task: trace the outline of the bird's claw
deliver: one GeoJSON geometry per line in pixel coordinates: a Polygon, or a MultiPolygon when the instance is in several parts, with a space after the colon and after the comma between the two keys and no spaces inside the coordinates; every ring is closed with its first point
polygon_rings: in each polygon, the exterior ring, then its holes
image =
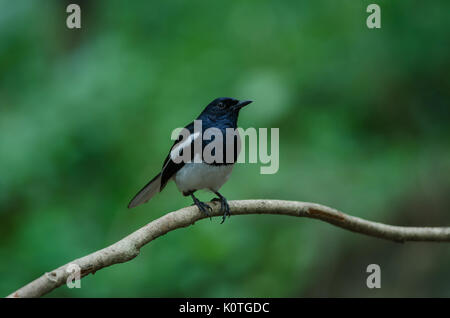
{"type": "Polygon", "coordinates": [[[229,218],[231,215],[230,208],[228,203],[226,199],[224,197],[223,199],[219,199],[221,203],[221,211],[224,213],[223,216],[221,223],[222,225],[225,221],[227,214],[229,218]]]}
{"type": "Polygon", "coordinates": [[[203,212],[206,216],[210,218],[210,220],[212,219],[210,213],[208,211],[212,212],[212,208],[207,204],[203,202],[199,201],[198,200],[195,204],[201,212],[203,212]]]}
{"type": "Polygon", "coordinates": [[[221,206],[221,212],[224,212],[222,220],[220,224],[223,224],[226,218],[226,216],[230,217],[231,215],[229,204],[225,198],[214,198],[210,201],[213,202],[220,202],[221,206]]]}

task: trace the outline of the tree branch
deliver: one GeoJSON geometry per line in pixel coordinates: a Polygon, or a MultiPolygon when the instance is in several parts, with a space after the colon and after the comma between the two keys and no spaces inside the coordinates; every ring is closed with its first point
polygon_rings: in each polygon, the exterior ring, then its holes
{"type": "MultiPolygon", "coordinates": [[[[52,271],[43,275],[7,297],[39,297],[66,283],[67,279],[71,273],[66,271],[67,267],[71,264],[77,264],[80,268],[82,277],[114,264],[130,261],[138,255],[142,247],[153,240],[173,230],[191,225],[206,217],[194,205],[167,214],[153,221],[119,241],[101,250],[75,260],[52,271]]],[[[318,204],[292,201],[270,200],[244,200],[242,201],[230,201],[229,204],[233,215],[255,214],[275,214],[318,219],[351,231],[367,235],[398,242],[414,241],[450,242],[450,227],[411,227],[395,226],[369,221],[345,214],[337,210],[318,204]]],[[[212,209],[211,216],[221,216],[219,202],[210,202],[212,209]]]]}

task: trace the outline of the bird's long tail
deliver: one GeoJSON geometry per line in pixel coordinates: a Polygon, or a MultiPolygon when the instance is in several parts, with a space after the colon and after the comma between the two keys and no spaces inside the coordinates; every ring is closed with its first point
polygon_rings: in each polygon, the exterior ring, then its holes
{"type": "Polygon", "coordinates": [[[153,196],[159,192],[160,192],[161,182],[161,173],[160,173],[154,177],[151,181],[140,190],[130,202],[128,205],[128,208],[133,208],[141,204],[148,202],[153,196]]]}

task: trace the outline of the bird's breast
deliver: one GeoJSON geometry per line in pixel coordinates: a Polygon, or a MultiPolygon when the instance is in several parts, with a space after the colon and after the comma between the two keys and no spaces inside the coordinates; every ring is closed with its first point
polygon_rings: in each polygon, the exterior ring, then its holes
{"type": "MultiPolygon", "coordinates": [[[[225,129],[221,130],[222,134],[221,143],[214,144],[215,147],[209,147],[210,152],[206,152],[204,148],[203,158],[207,163],[211,163],[214,165],[220,165],[223,163],[232,164],[236,162],[239,155],[241,151],[241,147],[242,141],[238,130],[230,127],[230,131],[226,131],[225,129]],[[209,159],[208,155],[212,155],[209,159]]],[[[204,143],[206,144],[213,143],[214,137],[211,141],[204,143]]]]}

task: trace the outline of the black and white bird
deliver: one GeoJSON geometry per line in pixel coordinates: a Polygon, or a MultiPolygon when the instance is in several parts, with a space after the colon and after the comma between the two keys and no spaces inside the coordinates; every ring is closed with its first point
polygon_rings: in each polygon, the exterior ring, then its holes
{"type": "Polygon", "coordinates": [[[230,209],[225,197],[218,192],[229,178],[240,151],[240,141],[238,133],[230,137],[227,133],[227,127],[233,130],[237,129],[237,122],[240,110],[253,101],[242,101],[232,98],[223,97],[212,100],[197,118],[195,123],[201,123],[201,131],[195,131],[193,122],[187,125],[184,130],[185,134],[180,134],[168,154],[159,173],[141,189],[131,201],[127,207],[132,208],[149,201],[154,195],[163,190],[170,180],[175,181],[177,187],[184,196],[191,196],[196,206],[206,215],[210,216],[211,207],[197,198],[194,194],[197,190],[208,190],[219,196],[214,200],[220,200],[223,214],[222,224],[225,220],[226,216],[230,216],[230,209]],[[204,160],[204,153],[205,147],[214,141],[217,135],[209,139],[203,138],[203,134],[207,129],[222,133],[222,147],[217,147],[211,152],[214,160],[204,160]],[[179,160],[183,154],[187,154],[190,160],[179,160]],[[219,150],[216,157],[215,150],[219,150]],[[232,149],[232,155],[228,154],[232,149]],[[201,147],[196,147],[196,143],[201,147]]]}

